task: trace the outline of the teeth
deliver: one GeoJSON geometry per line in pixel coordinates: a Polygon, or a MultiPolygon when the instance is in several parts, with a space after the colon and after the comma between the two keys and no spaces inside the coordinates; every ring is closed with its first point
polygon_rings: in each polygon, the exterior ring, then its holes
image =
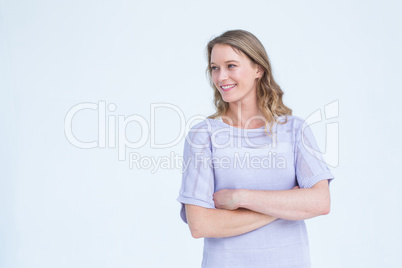
{"type": "Polygon", "coordinates": [[[230,85],[226,86],[220,86],[224,89],[228,89],[233,87],[236,85],[230,85]]]}

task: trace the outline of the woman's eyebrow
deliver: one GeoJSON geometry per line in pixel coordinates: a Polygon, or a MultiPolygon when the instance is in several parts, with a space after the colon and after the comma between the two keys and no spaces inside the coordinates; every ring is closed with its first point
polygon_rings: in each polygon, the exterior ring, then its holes
{"type": "MultiPolygon", "coordinates": [[[[227,60],[229,61],[225,61],[225,63],[232,62],[238,62],[240,61],[232,60],[227,60]]],[[[209,64],[215,64],[217,63],[212,62],[209,64]]]]}

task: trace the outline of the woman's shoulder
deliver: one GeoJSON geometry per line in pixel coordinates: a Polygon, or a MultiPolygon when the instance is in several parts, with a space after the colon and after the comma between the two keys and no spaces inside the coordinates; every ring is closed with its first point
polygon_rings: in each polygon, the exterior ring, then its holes
{"type": "Polygon", "coordinates": [[[278,121],[278,127],[281,126],[287,130],[287,131],[292,130],[290,129],[296,130],[300,129],[303,124],[306,121],[300,117],[293,115],[282,115],[284,116],[279,116],[278,121]]]}
{"type": "Polygon", "coordinates": [[[223,122],[220,117],[216,118],[206,118],[199,122],[193,125],[189,130],[194,132],[195,131],[201,130],[202,131],[206,130],[211,133],[215,129],[223,127],[226,124],[222,124],[223,122]]]}
{"type": "Polygon", "coordinates": [[[206,118],[204,119],[190,127],[189,130],[189,131],[193,131],[192,132],[200,130],[204,132],[203,130],[206,130],[211,131],[213,127],[214,122],[213,121],[215,120],[208,118],[206,118]]]}
{"type": "Polygon", "coordinates": [[[200,121],[201,122],[196,123],[187,129],[187,139],[205,139],[210,137],[213,129],[213,123],[209,118],[205,118],[200,121]]]}
{"type": "Polygon", "coordinates": [[[214,136],[214,132],[222,128],[224,124],[218,120],[209,118],[204,118],[199,122],[186,129],[188,130],[185,139],[188,144],[199,146],[199,145],[206,146],[211,146],[212,142],[212,137],[214,136]]]}

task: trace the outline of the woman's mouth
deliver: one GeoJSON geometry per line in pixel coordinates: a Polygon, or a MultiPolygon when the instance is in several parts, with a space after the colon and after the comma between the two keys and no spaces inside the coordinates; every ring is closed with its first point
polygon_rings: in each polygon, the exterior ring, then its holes
{"type": "Polygon", "coordinates": [[[230,84],[226,85],[222,85],[219,87],[223,90],[222,91],[226,92],[231,90],[232,89],[237,85],[235,84],[230,84]]]}

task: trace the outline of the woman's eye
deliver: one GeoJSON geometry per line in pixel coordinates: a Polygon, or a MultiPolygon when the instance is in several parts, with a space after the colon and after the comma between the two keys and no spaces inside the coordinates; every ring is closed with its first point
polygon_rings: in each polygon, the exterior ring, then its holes
{"type": "Polygon", "coordinates": [[[228,68],[232,68],[236,66],[237,65],[231,64],[230,65],[229,63],[228,68]]]}
{"type": "Polygon", "coordinates": [[[213,66],[211,66],[211,70],[217,70],[218,68],[219,67],[213,66]]]}

